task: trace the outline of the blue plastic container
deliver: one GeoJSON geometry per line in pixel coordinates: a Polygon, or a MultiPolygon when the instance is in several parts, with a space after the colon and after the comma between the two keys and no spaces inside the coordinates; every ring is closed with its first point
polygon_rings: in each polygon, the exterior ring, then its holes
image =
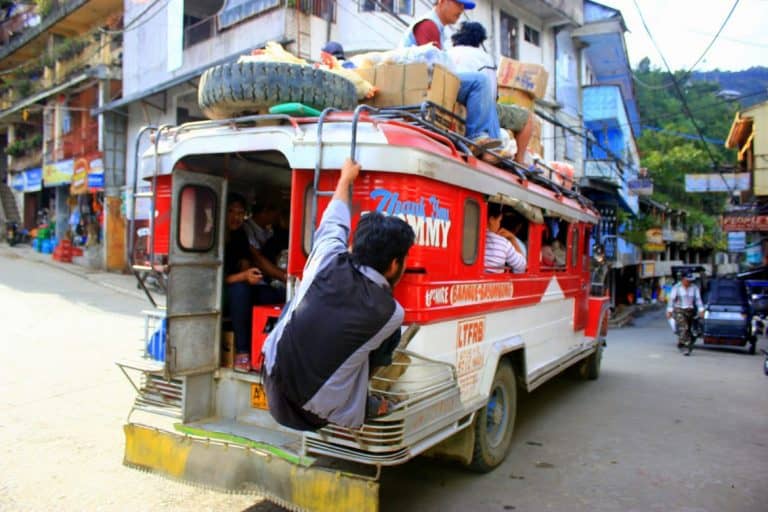
{"type": "Polygon", "coordinates": [[[42,243],[41,252],[45,254],[50,254],[52,253],[54,248],[53,243],[51,240],[43,240],[42,243]]]}
{"type": "Polygon", "coordinates": [[[153,359],[159,361],[165,361],[166,343],[166,319],[163,319],[160,324],[160,327],[151,335],[149,340],[147,343],[147,354],[153,359]]]}
{"type": "Polygon", "coordinates": [[[34,251],[40,252],[41,247],[40,246],[40,241],[36,238],[32,240],[32,247],[34,251]]]}

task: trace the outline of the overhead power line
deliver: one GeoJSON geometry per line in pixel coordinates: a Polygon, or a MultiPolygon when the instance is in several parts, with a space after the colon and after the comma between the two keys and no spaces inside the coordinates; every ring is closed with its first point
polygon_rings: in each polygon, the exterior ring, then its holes
{"type": "Polygon", "coordinates": [[[693,71],[693,70],[705,56],[714,44],[720,35],[722,31],[730,19],[733,13],[738,5],[740,0],[735,0],[735,1],[728,14],[722,23],[720,27],[708,45],[699,57],[690,68],[689,72],[693,71]]]}
{"type": "MultiPolygon", "coordinates": [[[[719,168],[719,163],[716,157],[705,140],[703,133],[691,111],[684,94],[663,53],[656,42],[649,28],[638,4],[637,0],[632,0],[637,10],[644,28],[668,71],[676,92],[687,116],[691,121],[704,146],[705,151],[712,162],[714,172],[719,168]]],[[[730,195],[732,191],[726,180],[722,178],[730,195]]]]}

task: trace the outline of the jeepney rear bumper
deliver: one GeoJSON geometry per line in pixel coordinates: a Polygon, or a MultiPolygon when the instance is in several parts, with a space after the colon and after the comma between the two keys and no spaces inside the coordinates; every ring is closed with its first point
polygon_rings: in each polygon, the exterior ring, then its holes
{"type": "Polygon", "coordinates": [[[378,511],[379,483],[371,478],[313,465],[301,460],[290,460],[266,451],[236,444],[171,432],[133,423],[123,425],[126,438],[124,465],[161,474],[176,480],[223,491],[259,494],[272,501],[291,510],[323,511],[378,511]]]}

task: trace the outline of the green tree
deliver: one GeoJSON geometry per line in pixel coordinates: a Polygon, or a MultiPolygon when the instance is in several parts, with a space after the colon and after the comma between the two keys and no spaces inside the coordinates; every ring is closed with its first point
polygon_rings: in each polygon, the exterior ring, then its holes
{"type": "Polygon", "coordinates": [[[642,166],[647,168],[654,182],[654,200],[687,211],[689,222],[705,225],[705,235],[698,242],[705,246],[714,247],[715,218],[722,212],[727,202],[727,193],[685,193],[685,174],[718,172],[725,165],[732,164],[735,160],[733,152],[725,149],[724,145],[698,140],[697,125],[705,138],[724,141],[727,136],[738,105],[726,102],[716,96],[720,86],[713,82],[693,81],[687,72],[677,71],[675,76],[696,123],[687,115],[669,74],[651,67],[648,59],[643,59],[636,70],[638,107],[643,126],[653,127],[645,130],[637,140],[642,166]],[[679,134],[691,135],[686,137],[679,134]]]}

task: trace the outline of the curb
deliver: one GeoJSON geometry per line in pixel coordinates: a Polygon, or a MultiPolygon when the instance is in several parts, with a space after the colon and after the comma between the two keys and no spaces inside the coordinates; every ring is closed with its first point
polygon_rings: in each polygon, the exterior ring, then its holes
{"type": "Polygon", "coordinates": [[[31,248],[23,246],[19,247],[13,247],[5,246],[0,249],[0,256],[9,256],[32,262],[40,263],[65,272],[71,275],[79,277],[98,285],[118,293],[142,300],[147,300],[146,296],[140,289],[133,289],[107,282],[101,277],[105,275],[130,279],[134,286],[136,282],[135,277],[124,274],[112,273],[99,270],[86,268],[72,263],[62,263],[52,260],[48,254],[35,253],[31,248]]]}

